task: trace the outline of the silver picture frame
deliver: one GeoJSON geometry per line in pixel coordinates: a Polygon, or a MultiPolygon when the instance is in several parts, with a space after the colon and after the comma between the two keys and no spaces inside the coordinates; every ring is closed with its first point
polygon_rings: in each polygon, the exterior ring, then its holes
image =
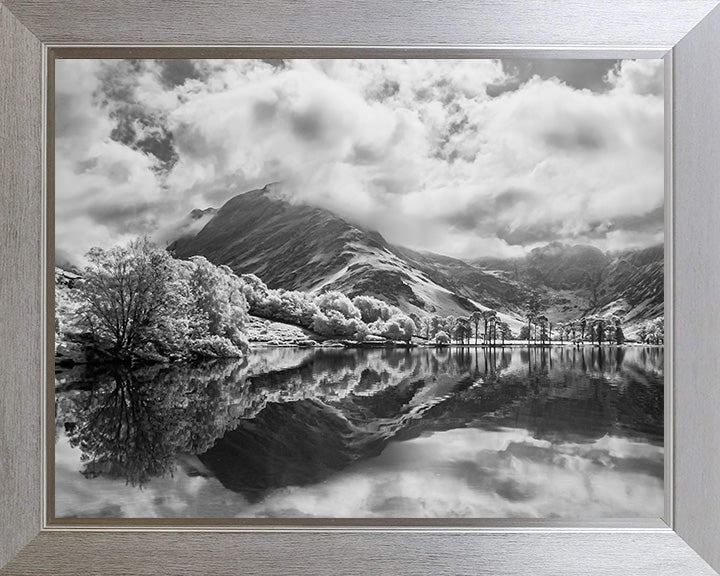
{"type": "Polygon", "coordinates": [[[50,0],[0,0],[0,367],[0,574],[229,574],[526,574],[530,565],[534,574],[714,574],[720,567],[720,412],[720,340],[716,336],[720,274],[716,250],[720,237],[715,215],[720,213],[716,182],[720,181],[720,107],[716,96],[720,83],[720,11],[717,0],[629,0],[605,3],[504,0],[460,0],[450,3],[401,0],[395,3],[310,0],[301,4],[221,0],[191,1],[50,0]],[[76,54],[205,56],[232,49],[235,54],[382,57],[579,57],[590,58],[664,57],[666,72],[666,333],[666,501],[664,518],[650,521],[564,522],[413,522],[228,525],[142,525],[130,523],[106,528],[85,522],[59,527],[48,520],[45,421],[54,408],[51,396],[45,393],[53,342],[47,334],[49,279],[47,264],[48,223],[54,218],[46,171],[53,159],[47,136],[51,89],[46,80],[55,54],[71,54],[76,54]]]}

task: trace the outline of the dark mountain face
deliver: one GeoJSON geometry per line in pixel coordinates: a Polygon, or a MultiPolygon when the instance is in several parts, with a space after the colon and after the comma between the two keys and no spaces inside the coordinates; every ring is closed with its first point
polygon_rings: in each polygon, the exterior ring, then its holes
{"type": "Polygon", "coordinates": [[[482,269],[495,270],[529,284],[560,290],[577,290],[588,289],[598,283],[602,271],[612,259],[596,247],[584,245],[569,245],[558,242],[554,242],[545,246],[533,249],[528,255],[522,258],[511,259],[483,258],[475,260],[473,264],[482,269]]]}
{"type": "Polygon", "coordinates": [[[556,320],[564,320],[590,314],[607,314],[623,312],[627,323],[634,325],[664,314],[664,245],[616,254],[607,254],[592,246],[553,243],[546,246],[534,249],[524,258],[503,260],[486,258],[473,261],[474,265],[487,271],[492,270],[506,279],[514,279],[526,290],[538,287],[544,294],[550,317],[556,320]]]}
{"type": "Polygon", "coordinates": [[[209,209],[191,213],[193,219],[209,219],[200,231],[177,239],[169,248],[179,259],[201,254],[214,263],[228,265],[238,274],[252,273],[261,278],[269,287],[316,292],[327,289],[337,289],[351,297],[361,294],[374,296],[399,307],[408,313],[450,315],[467,315],[480,307],[490,307],[503,313],[514,329],[518,328],[527,294],[533,288],[545,294],[548,315],[553,320],[564,320],[590,313],[612,313],[623,310],[631,322],[640,322],[663,314],[663,246],[611,256],[592,246],[555,243],[534,250],[522,259],[486,259],[470,262],[390,245],[378,232],[365,230],[324,209],[287,201],[271,185],[234,197],[214,213],[209,209]]]}
{"type": "Polygon", "coordinates": [[[594,247],[581,245],[568,246],[560,243],[551,243],[544,247],[532,249],[526,260],[527,273],[531,282],[540,284],[557,289],[592,289],[599,280],[602,271],[608,263],[609,259],[602,251],[594,247]]]}
{"type": "Polygon", "coordinates": [[[664,247],[661,245],[642,250],[624,253],[613,258],[603,270],[598,290],[597,310],[603,312],[611,308],[622,308],[626,313],[627,321],[640,321],[656,317],[664,314],[664,247]]]}
{"type": "Polygon", "coordinates": [[[201,254],[214,263],[227,265],[239,274],[252,273],[261,278],[269,287],[308,291],[337,289],[351,296],[362,294],[378,297],[409,312],[448,314],[467,314],[479,307],[476,303],[503,309],[518,302],[516,286],[463,262],[448,257],[423,254],[390,245],[379,233],[366,231],[323,209],[289,202],[281,197],[269,187],[235,196],[223,206],[197,235],[178,239],[169,248],[179,259],[201,254]]]}
{"type": "Polygon", "coordinates": [[[349,262],[352,253],[347,249],[361,232],[344,221],[320,209],[302,205],[293,205],[276,197],[268,187],[236,196],[225,204],[196,236],[180,239],[169,247],[177,257],[186,258],[196,255],[206,256],[212,263],[229,265],[237,274],[254,273],[272,288],[282,288],[298,290],[310,290],[330,273],[342,268],[349,262]]]}

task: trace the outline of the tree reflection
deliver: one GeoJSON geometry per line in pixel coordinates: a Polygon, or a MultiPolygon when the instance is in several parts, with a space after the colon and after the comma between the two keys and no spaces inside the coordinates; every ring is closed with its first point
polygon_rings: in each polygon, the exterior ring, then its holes
{"type": "Polygon", "coordinates": [[[92,374],[95,385],[75,402],[73,421],[64,423],[71,446],[81,449],[82,473],[87,477],[105,476],[112,478],[123,478],[132,485],[142,485],[152,478],[173,472],[177,455],[183,453],[197,454],[206,451],[217,438],[221,436],[240,414],[233,407],[235,381],[233,371],[207,370],[186,378],[178,377],[177,370],[156,368],[131,371],[115,366],[110,372],[92,374]]]}
{"type": "Polygon", "coordinates": [[[221,468],[236,479],[223,479],[228,485],[239,486],[243,477],[257,489],[279,485],[278,471],[292,460],[297,482],[335,469],[373,452],[392,438],[410,438],[427,432],[469,427],[523,426],[539,439],[597,439],[607,434],[638,435],[660,443],[663,435],[663,350],[615,347],[595,348],[445,348],[438,349],[394,350],[272,350],[254,353],[248,360],[207,363],[198,366],[156,367],[130,371],[119,368],[73,375],[69,384],[60,384],[56,404],[58,427],[81,452],[85,477],[107,476],[141,486],[153,477],[171,474],[180,454],[202,455],[212,451],[205,464],[217,474],[221,468]],[[232,466],[221,459],[233,459],[232,466]]]}

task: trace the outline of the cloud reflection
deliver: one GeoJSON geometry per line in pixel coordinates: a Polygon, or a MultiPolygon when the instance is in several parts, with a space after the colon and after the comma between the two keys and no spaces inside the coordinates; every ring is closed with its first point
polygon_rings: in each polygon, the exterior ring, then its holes
{"type": "Polygon", "coordinates": [[[584,444],[565,443],[553,444],[547,441],[534,439],[526,429],[503,428],[499,430],[461,429],[438,433],[404,442],[393,443],[378,457],[358,464],[324,483],[303,488],[291,487],[275,491],[262,502],[242,512],[241,516],[272,517],[482,517],[549,518],[660,517],[663,511],[663,447],[607,436],[595,442],[584,444]]]}
{"type": "Polygon", "coordinates": [[[357,463],[326,481],[303,487],[288,487],[269,492],[263,500],[252,505],[240,495],[224,489],[216,479],[197,475],[198,469],[181,468],[171,477],[153,479],[142,491],[107,478],[85,479],[76,472],[80,466],[79,454],[62,437],[56,446],[57,479],[68,487],[56,500],[57,516],[152,517],[328,517],[395,517],[556,518],[661,517],[663,510],[663,447],[607,435],[590,443],[555,443],[536,439],[525,429],[505,428],[495,430],[457,429],[390,444],[380,456],[357,463]]]}

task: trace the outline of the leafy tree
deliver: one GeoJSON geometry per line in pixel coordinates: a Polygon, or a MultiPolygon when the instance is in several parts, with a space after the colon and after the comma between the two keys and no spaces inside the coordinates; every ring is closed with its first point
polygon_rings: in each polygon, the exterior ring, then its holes
{"type": "Polygon", "coordinates": [[[580,334],[580,338],[581,342],[584,342],[586,333],[588,326],[588,318],[583,317],[579,320],[580,334]]]}
{"type": "Polygon", "coordinates": [[[388,320],[391,316],[388,304],[376,298],[370,296],[360,295],[352,299],[352,303],[359,311],[361,315],[361,319],[366,323],[372,323],[379,319],[388,320]]]}
{"type": "Polygon", "coordinates": [[[355,318],[346,318],[339,310],[330,309],[323,311],[318,311],[313,318],[312,329],[320,335],[328,337],[341,337],[350,338],[357,332],[359,325],[359,320],[355,318]]]}
{"type": "Polygon", "coordinates": [[[420,333],[424,336],[425,340],[429,340],[431,335],[432,327],[432,319],[426,316],[420,320],[422,324],[420,333]]]}
{"type": "Polygon", "coordinates": [[[430,324],[431,328],[430,333],[430,337],[435,337],[440,330],[442,330],[443,323],[443,319],[438,315],[434,315],[431,319],[430,324]]]}
{"type": "Polygon", "coordinates": [[[505,344],[505,340],[511,338],[512,334],[511,330],[509,326],[506,322],[498,322],[498,329],[501,336],[503,347],[505,344]]]}
{"type": "Polygon", "coordinates": [[[466,319],[459,319],[456,323],[454,331],[455,339],[462,344],[464,344],[467,335],[469,341],[469,334],[470,330],[469,323],[466,319]]]}
{"type": "Polygon", "coordinates": [[[604,340],[606,324],[605,318],[596,315],[593,319],[593,329],[598,345],[601,345],[604,340]]]}
{"type": "Polygon", "coordinates": [[[530,344],[531,334],[531,325],[527,324],[522,326],[521,327],[519,334],[519,339],[522,340],[526,340],[528,341],[528,345],[530,344]]]}
{"type": "Polygon", "coordinates": [[[330,311],[338,311],[343,317],[348,319],[352,318],[361,319],[361,315],[360,311],[346,295],[338,291],[327,291],[316,297],[315,302],[320,310],[326,313],[330,311]]]}
{"type": "Polygon", "coordinates": [[[411,342],[412,336],[416,333],[417,327],[416,322],[413,321],[412,318],[406,317],[404,319],[400,317],[400,323],[402,331],[402,339],[407,342],[411,342]]]}
{"type": "Polygon", "coordinates": [[[622,327],[622,316],[618,314],[612,316],[612,330],[614,339],[616,344],[621,345],[624,343],[625,339],[624,333],[622,327]]]}
{"type": "Polygon", "coordinates": [[[354,339],[359,342],[363,342],[370,333],[368,326],[363,322],[359,322],[355,333],[353,336],[354,339]]]}
{"type": "Polygon", "coordinates": [[[266,299],[268,297],[269,289],[262,280],[253,274],[244,274],[239,277],[242,281],[242,289],[250,310],[251,314],[257,314],[257,309],[266,299]]]}
{"type": "Polygon", "coordinates": [[[403,334],[403,332],[399,322],[394,319],[392,319],[386,323],[386,329],[384,335],[387,338],[391,340],[400,340],[403,334]]]}
{"type": "Polygon", "coordinates": [[[216,267],[203,257],[197,256],[190,259],[189,276],[188,280],[192,304],[192,312],[193,329],[196,338],[215,336],[226,338],[234,345],[243,345],[245,341],[242,331],[247,317],[248,306],[242,290],[242,281],[227,267],[216,267]]]}
{"type": "Polygon", "coordinates": [[[540,293],[536,290],[532,290],[528,296],[527,303],[526,302],[527,312],[526,317],[528,321],[528,345],[530,342],[530,335],[532,332],[531,325],[535,323],[535,319],[540,315],[544,307],[540,293]]]}
{"type": "Polygon", "coordinates": [[[80,286],[80,293],[85,303],[85,318],[98,344],[109,348],[109,352],[115,357],[126,357],[146,344],[149,334],[161,324],[161,320],[172,310],[174,303],[173,296],[169,288],[173,273],[171,258],[167,252],[158,250],[145,238],[131,242],[127,247],[115,247],[109,250],[94,248],[87,254],[89,265],[85,268],[83,281],[80,286]]]}
{"type": "Polygon", "coordinates": [[[664,316],[660,316],[643,324],[638,331],[638,336],[643,343],[650,344],[664,344],[664,316]]]}
{"type": "Polygon", "coordinates": [[[549,322],[548,318],[544,315],[539,315],[536,320],[538,325],[540,329],[540,337],[541,345],[544,345],[546,340],[550,341],[549,340],[549,336],[548,331],[549,322]]]}
{"type": "Polygon", "coordinates": [[[487,344],[491,341],[492,327],[497,316],[497,311],[489,309],[482,312],[482,316],[484,321],[484,340],[487,344]]]}
{"type": "Polygon", "coordinates": [[[449,335],[453,334],[457,322],[457,318],[452,315],[448,315],[444,320],[442,324],[442,329],[449,335]]]}
{"type": "Polygon", "coordinates": [[[479,325],[481,320],[483,319],[483,315],[481,311],[476,310],[472,313],[470,317],[470,321],[474,328],[475,340],[475,344],[477,347],[478,339],[479,325]]]}
{"type": "Polygon", "coordinates": [[[435,341],[436,345],[443,346],[449,345],[450,343],[450,339],[446,332],[442,331],[440,331],[436,334],[435,339],[435,341]]]}

